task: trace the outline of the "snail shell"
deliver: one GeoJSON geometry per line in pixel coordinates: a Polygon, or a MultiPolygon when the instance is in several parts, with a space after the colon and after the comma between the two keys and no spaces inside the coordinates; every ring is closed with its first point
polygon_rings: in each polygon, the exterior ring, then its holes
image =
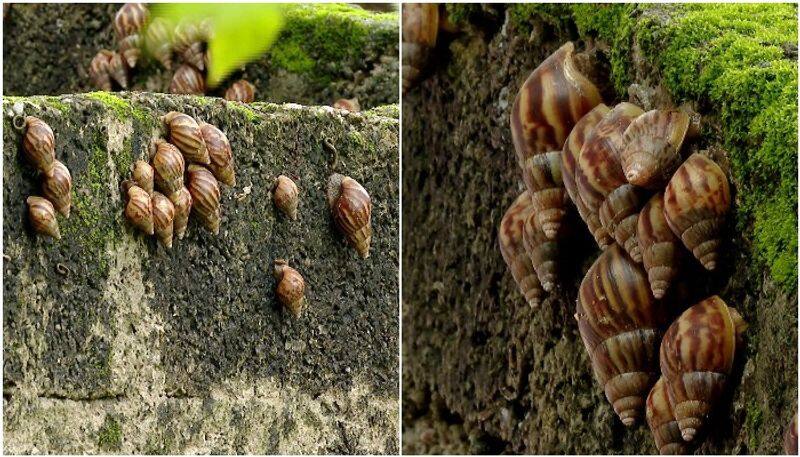
{"type": "Polygon", "coordinates": [[[156,142],[156,152],[152,159],[156,187],[165,194],[169,195],[177,191],[183,187],[185,162],[183,156],[175,146],[159,138],[156,142]]]}
{"type": "Polygon", "coordinates": [[[243,79],[241,79],[233,83],[226,91],[224,95],[224,98],[229,101],[237,101],[245,103],[252,103],[255,99],[255,87],[249,82],[243,79]]]}
{"type": "Polygon", "coordinates": [[[125,213],[126,217],[131,223],[135,227],[150,235],[154,235],[154,226],[152,200],[149,194],[143,189],[137,185],[133,185],[128,190],[128,200],[125,209],[125,213]]]}
{"type": "Polygon", "coordinates": [[[182,54],[195,43],[207,41],[210,35],[210,23],[205,21],[185,20],[179,23],[174,29],[173,42],[173,47],[178,54],[182,54]]]}
{"type": "Polygon", "coordinates": [[[329,178],[327,190],[327,197],[336,225],[345,236],[349,244],[354,247],[362,258],[369,258],[369,251],[372,234],[371,221],[372,202],[368,193],[358,182],[351,178],[340,174],[334,174],[329,178]]]}
{"type": "Polygon", "coordinates": [[[566,139],[576,123],[587,113],[602,101],[597,88],[577,68],[573,60],[574,44],[569,41],[546,59],[532,72],[520,89],[513,104],[511,115],[511,124],[513,140],[518,162],[522,166],[529,157],[550,151],[562,150],[566,139]]]}
{"type": "Polygon", "coordinates": [[[201,71],[204,71],[206,67],[206,45],[202,42],[193,42],[181,54],[183,61],[201,71]]]}
{"type": "Polygon", "coordinates": [[[120,40],[126,37],[139,32],[148,19],[149,13],[145,5],[141,3],[125,3],[117,12],[114,19],[114,26],[117,37],[120,40]]]}
{"type": "Polygon", "coordinates": [[[220,202],[220,191],[218,183],[216,179],[210,171],[203,167],[195,164],[188,165],[188,189],[192,198],[192,208],[199,218],[205,228],[216,235],[218,235],[221,217],[220,202]]]}
{"type": "Polygon", "coordinates": [[[159,240],[166,248],[171,249],[172,246],[174,222],[176,214],[175,207],[169,198],[158,192],[152,193],[152,206],[154,231],[159,240]]]}
{"type": "Polygon", "coordinates": [[[299,192],[297,187],[293,180],[284,175],[281,175],[276,178],[273,194],[273,198],[276,205],[281,211],[293,220],[297,220],[297,211],[299,199],[299,192]]]}
{"type": "Polygon", "coordinates": [[[26,201],[28,206],[29,218],[32,226],[37,233],[49,236],[56,239],[60,239],[61,237],[54,207],[47,199],[35,196],[29,196],[26,201]]]}
{"type": "Polygon", "coordinates": [[[619,245],[613,244],[602,253],[589,270],[580,285],[576,317],[581,336],[591,360],[595,376],[604,388],[606,396],[624,425],[632,426],[640,419],[644,411],[646,396],[658,376],[658,344],[661,333],[659,327],[665,321],[663,307],[651,294],[646,275],[641,266],[631,261],[619,245]]]}
{"type": "Polygon", "coordinates": [[[118,49],[128,67],[130,68],[134,68],[141,54],[141,39],[139,34],[133,34],[124,38],[120,41],[118,49]]]}
{"type": "Polygon", "coordinates": [[[730,190],[726,175],[718,165],[702,154],[696,153],[688,158],[677,170],[667,185],[664,196],[664,213],[669,226],[675,234],[702,264],[708,270],[715,270],[718,258],[718,250],[721,242],[719,238],[726,215],[730,208],[730,190]]]}
{"type": "Polygon", "coordinates": [[[305,283],[301,274],[293,268],[288,266],[288,263],[282,259],[275,259],[274,265],[273,275],[278,282],[277,287],[276,294],[280,303],[288,309],[295,318],[299,317],[305,305],[305,300],[304,296],[305,288],[305,283]]]}
{"type": "Polygon", "coordinates": [[[600,222],[606,230],[629,254],[637,262],[641,262],[641,254],[636,236],[637,221],[639,209],[645,204],[647,195],[644,190],[631,185],[626,180],[619,161],[619,152],[623,146],[622,139],[625,131],[632,121],[643,113],[640,108],[632,104],[624,102],[617,105],[600,120],[584,143],[578,159],[578,166],[583,174],[577,181],[579,191],[589,209],[599,209],[600,222]],[[602,203],[597,208],[597,201],[590,196],[598,194],[603,196],[602,203]]]}
{"type": "Polygon", "coordinates": [[[40,171],[46,175],[52,177],[54,172],[55,160],[55,141],[53,132],[49,125],[40,119],[32,116],[26,116],[25,121],[26,131],[23,140],[23,147],[27,160],[35,166],[40,171]]]}
{"type": "Polygon", "coordinates": [[[431,51],[436,45],[439,23],[439,5],[422,3],[403,3],[402,8],[402,77],[403,91],[406,91],[419,81],[426,66],[431,51]]]}
{"type": "Polygon", "coordinates": [[[145,46],[149,53],[167,69],[170,70],[172,66],[172,55],[173,51],[172,46],[172,30],[167,21],[163,18],[157,17],[149,23],[144,33],[145,46]]]}
{"type": "Polygon", "coordinates": [[[663,193],[659,192],[651,198],[641,211],[638,218],[637,234],[641,249],[644,267],[648,273],[648,277],[653,295],[657,298],[662,298],[673,280],[677,276],[681,250],[680,241],[670,229],[664,216],[663,193]]]}
{"type": "Polygon", "coordinates": [[[168,197],[172,203],[175,210],[174,227],[174,234],[179,239],[183,239],[185,234],[192,205],[192,198],[190,193],[186,187],[182,187],[177,191],[172,193],[168,197]]]}
{"type": "Polygon", "coordinates": [[[676,110],[652,110],[641,115],[632,122],[625,131],[622,141],[624,146],[620,151],[620,161],[626,178],[629,183],[638,186],[648,188],[662,188],[682,162],[681,149],[690,126],[690,118],[686,113],[676,110]]]}
{"type": "Polygon", "coordinates": [[[784,453],[787,455],[798,455],[798,439],[797,418],[797,414],[796,412],[789,426],[784,433],[783,442],[784,453]]]}
{"type": "Polygon", "coordinates": [[[123,89],[127,89],[129,84],[127,64],[120,53],[110,51],[108,63],[108,72],[112,79],[118,83],[123,89]]]}
{"type": "Polygon", "coordinates": [[[204,78],[201,72],[191,65],[183,64],[178,68],[174,74],[170,84],[170,93],[179,94],[184,94],[203,95],[206,88],[204,78]]]}
{"type": "Polygon", "coordinates": [[[526,161],[523,172],[530,194],[531,203],[537,226],[541,228],[545,236],[549,239],[555,239],[561,227],[561,222],[566,213],[567,194],[563,184],[561,164],[561,152],[553,151],[529,157],[526,161]]]}
{"type": "MultiPolygon", "coordinates": [[[[604,249],[613,242],[611,238],[601,223],[596,209],[592,209],[587,205],[578,189],[577,182],[579,178],[585,180],[581,169],[576,165],[582,147],[586,139],[596,125],[610,109],[605,104],[600,103],[578,121],[565,142],[562,152],[562,177],[566,191],[577,208],[580,215],[600,248],[604,249]]],[[[585,187],[592,191],[591,199],[599,205],[603,197],[594,192],[589,186],[585,187]]]]}
{"type": "Polygon", "coordinates": [[[559,251],[557,242],[547,237],[538,222],[536,210],[531,203],[531,209],[527,218],[524,222],[522,238],[524,248],[529,257],[543,289],[548,292],[552,291],[557,281],[557,260],[559,256],[559,251]]]}
{"type": "Polygon", "coordinates": [[[149,163],[143,160],[137,160],[132,166],[132,177],[139,187],[140,187],[152,195],[154,188],[154,184],[155,170],[149,163]]]}
{"type": "Polygon", "coordinates": [[[192,162],[204,165],[210,164],[210,158],[198,124],[194,119],[187,115],[173,111],[167,114],[162,118],[169,128],[170,142],[176,146],[183,154],[187,162],[192,162]]]}
{"type": "Polygon", "coordinates": [[[667,388],[663,377],[661,377],[653,387],[648,396],[646,402],[646,419],[655,441],[656,446],[660,454],[665,455],[687,455],[689,450],[687,444],[683,441],[677,421],[675,420],[673,411],[669,401],[667,388]]]}
{"type": "Polygon", "coordinates": [[[353,98],[351,99],[339,99],[334,102],[333,107],[339,109],[346,110],[352,112],[360,112],[360,105],[357,98],[353,98]]]}
{"type": "Polygon", "coordinates": [[[112,89],[111,74],[110,76],[109,65],[111,58],[111,52],[107,50],[100,50],[93,58],[90,64],[88,72],[94,86],[103,91],[110,92],[112,89]]]}
{"type": "Polygon", "coordinates": [[[530,307],[536,307],[540,305],[543,297],[543,288],[533,266],[530,258],[525,250],[523,241],[525,221],[529,218],[531,211],[529,192],[527,190],[518,196],[505,213],[501,221],[498,236],[498,242],[501,254],[511,273],[521,293],[530,307]]]}
{"type": "Polygon", "coordinates": [[[684,441],[692,441],[698,431],[702,428],[709,413],[723,392],[732,369],[737,342],[747,325],[736,310],[728,307],[724,301],[717,296],[712,296],[689,308],[671,325],[665,334],[660,348],[660,367],[668,389],[670,401],[684,441]]]}
{"type": "Polygon", "coordinates": [[[44,175],[42,182],[42,195],[54,205],[55,209],[65,217],[69,219],[71,204],[71,192],[72,182],[71,175],[68,169],[62,162],[55,160],[52,176],[44,175]]]}
{"type": "Polygon", "coordinates": [[[204,122],[199,123],[201,133],[209,155],[210,160],[209,169],[219,181],[229,186],[234,187],[236,182],[234,166],[231,148],[230,144],[225,134],[215,126],[204,122]]]}

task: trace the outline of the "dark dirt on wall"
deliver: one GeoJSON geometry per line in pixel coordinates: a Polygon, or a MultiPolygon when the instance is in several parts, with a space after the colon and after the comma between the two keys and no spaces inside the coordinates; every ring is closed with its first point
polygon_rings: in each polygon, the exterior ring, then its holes
{"type": "MultiPolygon", "coordinates": [[[[577,290],[583,275],[600,252],[582,229],[562,256],[562,286],[538,309],[527,308],[497,248],[497,228],[505,210],[524,188],[515,160],[508,118],[517,89],[535,66],[567,40],[575,40],[578,50],[593,49],[588,55],[595,71],[589,73],[599,86],[607,104],[630,99],[628,94],[617,92],[611,79],[610,45],[590,36],[581,36],[570,19],[533,14],[525,30],[509,20],[504,5],[472,6],[461,20],[462,32],[439,42],[427,80],[403,96],[404,290],[403,299],[403,449],[409,453],[655,453],[655,447],[646,424],[628,430],[618,421],[593,375],[573,317],[577,290]]],[[[780,453],[781,435],[797,408],[797,291],[777,287],[765,272],[752,266],[747,233],[735,230],[735,209],[726,232],[724,269],[712,275],[702,274],[692,290],[698,295],[717,293],[739,310],[750,324],[745,347],[739,352],[727,399],[717,409],[698,453],[780,453]]],[[[659,83],[661,75],[640,58],[635,65],[631,100],[649,109],[674,101],[659,83]]],[[[700,140],[729,173],[730,169],[718,138],[709,133],[700,140]]],[[[701,111],[711,125],[703,132],[715,132],[713,112],[701,111]]],[[[583,226],[576,216],[572,225],[583,226]]]]}

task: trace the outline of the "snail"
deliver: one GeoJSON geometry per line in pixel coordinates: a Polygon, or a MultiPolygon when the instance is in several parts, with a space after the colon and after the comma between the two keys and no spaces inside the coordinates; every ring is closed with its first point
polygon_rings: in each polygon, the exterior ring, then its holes
{"type": "Polygon", "coordinates": [[[502,218],[498,235],[498,242],[501,254],[511,273],[521,293],[530,307],[536,307],[540,305],[542,300],[544,291],[530,259],[524,248],[523,235],[525,222],[529,217],[531,210],[529,192],[526,190],[515,199],[502,218]]]}
{"type": "Polygon", "coordinates": [[[137,183],[137,185],[152,195],[154,188],[154,182],[155,170],[149,163],[143,160],[138,160],[131,166],[132,176],[133,180],[137,183]]]}
{"type": "Polygon", "coordinates": [[[670,401],[684,441],[692,441],[704,424],[707,417],[723,392],[732,368],[736,349],[741,343],[742,334],[748,326],[736,310],[727,306],[719,296],[712,296],[684,311],[677,320],[673,322],[665,334],[660,347],[660,366],[668,391],[670,401]]]}
{"type": "Polygon", "coordinates": [[[133,185],[128,188],[127,193],[128,198],[125,210],[125,216],[131,223],[135,227],[150,235],[154,235],[153,209],[151,197],[146,191],[137,185],[133,185]]]}
{"type": "Polygon", "coordinates": [[[211,25],[209,21],[203,20],[199,21],[191,20],[183,20],[175,27],[173,37],[173,49],[179,54],[184,54],[185,51],[194,44],[206,42],[210,36],[211,30],[211,25]]]}
{"type": "Polygon", "coordinates": [[[179,239],[183,239],[188,224],[188,220],[192,205],[192,198],[190,193],[186,187],[181,187],[180,189],[172,193],[168,197],[173,204],[175,210],[174,227],[174,234],[179,239]]]}
{"type": "Polygon", "coordinates": [[[110,92],[113,88],[109,69],[109,65],[111,57],[111,52],[107,50],[101,50],[95,55],[90,63],[88,73],[95,87],[96,87],[103,91],[110,92]]]}
{"type": "Polygon", "coordinates": [[[28,206],[29,218],[32,226],[37,233],[51,237],[59,240],[61,237],[54,207],[51,202],[44,198],[36,196],[29,196],[26,201],[28,206]]]}
{"type": "Polygon", "coordinates": [[[172,34],[172,30],[168,22],[164,18],[158,17],[150,22],[147,26],[144,33],[144,44],[149,53],[164,66],[167,70],[171,70],[172,66],[172,55],[173,51],[172,46],[173,39],[172,34]]]}
{"type": "Polygon", "coordinates": [[[236,182],[234,166],[231,147],[227,137],[223,132],[213,125],[203,122],[199,122],[200,131],[208,152],[210,160],[209,169],[219,181],[229,186],[234,187],[236,182]]]}
{"type": "Polygon", "coordinates": [[[305,306],[305,300],[304,296],[305,290],[305,283],[301,274],[296,270],[288,265],[286,261],[282,259],[275,259],[274,264],[273,275],[278,282],[276,292],[279,302],[290,311],[295,318],[299,318],[302,311],[305,306]]]}
{"type": "MultiPolygon", "coordinates": [[[[578,178],[585,180],[581,169],[576,166],[580,151],[586,139],[596,125],[610,109],[604,104],[600,103],[578,121],[573,128],[566,140],[561,155],[562,179],[568,195],[575,205],[579,213],[599,247],[604,250],[613,241],[600,222],[597,211],[590,209],[579,192],[577,185],[578,178]]],[[[600,201],[601,197],[594,192],[591,196],[594,201],[600,201]]]]}
{"type": "Polygon", "coordinates": [[[590,357],[595,376],[605,390],[606,396],[624,425],[632,427],[643,415],[646,395],[658,377],[658,344],[661,333],[659,327],[665,322],[665,314],[661,303],[652,296],[645,272],[640,265],[632,261],[618,244],[613,244],[602,253],[589,270],[581,283],[578,296],[576,318],[581,336],[590,357]]]}
{"type": "Polygon", "coordinates": [[[798,439],[797,418],[797,414],[796,412],[789,426],[784,433],[783,440],[783,447],[785,455],[798,455],[798,439]]]}
{"type": "Polygon", "coordinates": [[[139,33],[143,26],[147,21],[149,17],[149,13],[146,6],[142,3],[125,3],[117,12],[114,19],[114,28],[118,39],[122,39],[131,35],[139,33]]]}
{"type": "Polygon", "coordinates": [[[583,175],[577,182],[579,192],[589,207],[595,210],[597,201],[590,196],[595,193],[603,197],[599,209],[600,222],[606,230],[628,253],[636,262],[641,262],[641,253],[636,232],[639,211],[646,201],[647,195],[646,191],[627,182],[618,159],[619,153],[623,146],[622,141],[624,131],[632,121],[643,113],[640,108],[632,104],[624,102],[617,105],[600,120],[584,143],[579,156],[578,165],[583,175]]]}
{"type": "Polygon", "coordinates": [[[526,161],[525,173],[528,175],[528,179],[532,209],[536,219],[536,224],[540,227],[547,239],[554,240],[559,232],[562,220],[566,213],[566,204],[568,196],[563,184],[561,162],[561,151],[552,151],[546,153],[538,154],[531,157],[526,161]]]}
{"type": "Polygon", "coordinates": [[[327,199],[332,212],[334,221],[347,240],[356,250],[363,259],[369,257],[369,251],[372,234],[372,230],[370,222],[371,218],[372,203],[369,194],[358,182],[351,178],[340,174],[332,174],[329,179],[327,189],[327,199]]]}
{"type": "Polygon", "coordinates": [[[109,51],[108,58],[108,72],[112,79],[117,82],[122,89],[127,89],[129,85],[127,64],[120,53],[109,51]]]}
{"type": "Polygon", "coordinates": [[[299,192],[297,186],[291,179],[284,175],[281,175],[276,178],[273,193],[273,198],[276,205],[284,214],[293,220],[297,220],[297,212],[299,197],[299,192]]]}
{"type": "Polygon", "coordinates": [[[134,68],[141,54],[141,38],[139,34],[132,34],[120,40],[118,47],[118,51],[124,60],[128,68],[134,68]]]}
{"type": "Polygon", "coordinates": [[[188,189],[192,198],[192,208],[196,213],[205,228],[216,236],[219,232],[221,216],[220,211],[220,190],[216,179],[210,171],[203,167],[195,164],[190,164],[187,169],[188,179],[188,189]]]}
{"type": "Polygon", "coordinates": [[[632,121],[623,134],[622,142],[624,146],[620,151],[619,159],[626,179],[629,183],[640,187],[651,188],[662,188],[682,162],[681,149],[690,127],[690,118],[686,113],[676,110],[650,110],[632,121]]]}
{"type": "Polygon", "coordinates": [[[730,208],[731,199],[729,185],[726,175],[718,165],[702,154],[696,153],[690,156],[676,171],[670,180],[664,193],[664,215],[671,229],[707,270],[714,270],[717,264],[719,247],[721,243],[720,236],[725,217],[730,208]]]}
{"type": "Polygon", "coordinates": [[[333,108],[350,111],[351,112],[360,112],[360,105],[357,98],[347,99],[342,98],[335,101],[333,105],[333,108]]]}
{"type": "Polygon", "coordinates": [[[243,79],[240,79],[232,84],[226,91],[224,95],[224,98],[229,101],[237,101],[245,103],[252,103],[255,99],[255,87],[249,82],[243,79]]]}
{"type": "Polygon", "coordinates": [[[210,164],[210,158],[198,124],[194,119],[187,115],[173,111],[166,114],[162,119],[169,128],[170,142],[180,150],[187,162],[192,162],[204,165],[210,164]]]}
{"type": "Polygon", "coordinates": [[[183,187],[185,162],[183,156],[175,146],[161,139],[155,141],[156,151],[152,159],[152,166],[154,170],[154,180],[157,188],[165,194],[169,195],[177,191],[183,187]]]}
{"type": "Polygon", "coordinates": [[[200,71],[205,71],[207,56],[205,43],[201,42],[194,42],[184,49],[181,55],[183,61],[200,71]]]}
{"type": "Polygon", "coordinates": [[[637,234],[641,249],[643,264],[647,272],[653,295],[657,298],[662,298],[674,278],[677,276],[681,253],[680,242],[668,225],[664,215],[663,193],[659,192],[646,203],[639,214],[637,226],[637,234]]]}
{"type": "Polygon", "coordinates": [[[419,81],[427,64],[430,53],[436,44],[439,24],[439,6],[435,4],[415,3],[403,3],[402,8],[402,79],[403,91],[406,91],[419,81]]]}
{"type": "Polygon", "coordinates": [[[35,166],[40,171],[48,177],[52,177],[54,172],[55,162],[55,140],[53,132],[49,125],[40,119],[33,116],[27,116],[24,120],[25,134],[23,140],[23,147],[27,160],[35,166]]]}
{"type": "Polygon", "coordinates": [[[557,279],[557,262],[559,251],[557,242],[547,237],[544,231],[539,224],[536,211],[532,202],[531,209],[527,218],[524,222],[522,238],[525,250],[539,279],[540,284],[545,291],[549,292],[553,290],[557,279]]]}
{"type": "Polygon", "coordinates": [[[656,446],[660,454],[665,455],[687,455],[689,450],[686,442],[683,440],[669,400],[666,384],[663,377],[660,377],[649,393],[646,402],[646,419],[655,441],[656,446]]]}
{"type": "Polygon", "coordinates": [[[172,246],[174,222],[176,214],[175,207],[169,198],[158,192],[153,192],[152,197],[152,204],[153,224],[155,233],[159,240],[166,248],[171,249],[172,246]]]}
{"type": "Polygon", "coordinates": [[[206,88],[204,78],[201,72],[191,65],[183,64],[175,71],[170,84],[170,93],[179,94],[184,94],[203,95],[206,88]]]}
{"type": "Polygon", "coordinates": [[[62,162],[55,160],[52,176],[43,175],[42,184],[42,193],[44,197],[51,202],[57,211],[65,217],[69,219],[71,203],[71,194],[72,182],[71,175],[68,169],[62,162]]]}

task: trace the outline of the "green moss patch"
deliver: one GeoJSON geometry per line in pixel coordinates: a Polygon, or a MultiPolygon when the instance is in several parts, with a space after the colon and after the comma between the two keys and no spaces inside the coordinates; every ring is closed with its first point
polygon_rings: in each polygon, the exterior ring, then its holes
{"type": "Polygon", "coordinates": [[[106,416],[105,422],[98,431],[98,447],[105,451],[119,451],[121,447],[122,437],[122,431],[119,422],[111,416],[106,416]]]}

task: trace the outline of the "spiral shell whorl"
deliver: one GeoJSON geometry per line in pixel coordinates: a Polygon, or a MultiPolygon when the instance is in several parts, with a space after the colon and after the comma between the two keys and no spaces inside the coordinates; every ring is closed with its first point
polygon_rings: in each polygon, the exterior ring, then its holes
{"type": "Polygon", "coordinates": [[[255,87],[249,82],[243,79],[241,79],[233,83],[226,91],[224,95],[224,98],[229,101],[237,101],[245,103],[252,103],[255,99],[255,87]]]}
{"type": "Polygon", "coordinates": [[[530,307],[538,307],[541,303],[544,292],[531,261],[524,248],[523,238],[525,220],[529,218],[531,210],[529,192],[526,190],[515,199],[502,218],[498,235],[498,242],[502,256],[508,267],[521,293],[530,307]]]}
{"type": "Polygon", "coordinates": [[[288,265],[286,261],[282,259],[276,259],[274,262],[273,275],[278,282],[276,293],[279,300],[291,313],[297,319],[305,306],[305,299],[304,295],[305,289],[305,283],[301,274],[296,270],[288,265]]]}
{"type": "Polygon", "coordinates": [[[25,121],[26,131],[23,140],[23,146],[27,159],[31,163],[40,171],[49,177],[53,177],[55,162],[55,140],[53,132],[49,125],[40,119],[32,116],[26,116],[25,121]]]}
{"type": "Polygon", "coordinates": [[[114,19],[114,27],[118,40],[139,32],[147,21],[149,17],[149,12],[143,3],[125,3],[117,12],[114,19]]]}
{"type": "Polygon", "coordinates": [[[177,94],[183,94],[204,95],[206,88],[204,77],[202,73],[198,69],[191,65],[184,64],[179,67],[174,74],[170,84],[170,93],[177,94]]]}
{"type": "Polygon", "coordinates": [[[44,175],[42,182],[42,195],[54,205],[55,209],[65,217],[69,219],[71,204],[71,192],[72,182],[71,175],[68,169],[62,162],[55,160],[52,176],[44,175]]]}
{"type": "Polygon", "coordinates": [[[641,187],[654,188],[663,186],[681,163],[681,148],[689,128],[690,120],[686,113],[676,110],[652,110],[641,115],[630,124],[623,135],[623,147],[620,152],[620,161],[628,182],[641,187]]]}
{"type": "Polygon", "coordinates": [[[200,122],[200,130],[210,158],[210,163],[208,167],[217,179],[221,182],[231,187],[235,186],[236,182],[232,151],[229,141],[226,135],[216,127],[208,123],[200,122]]]}
{"type": "Polygon", "coordinates": [[[655,298],[662,298],[677,274],[680,260],[680,241],[670,229],[664,216],[663,193],[658,193],[650,199],[639,214],[637,226],[637,234],[642,253],[643,264],[648,273],[648,278],[655,298]]]}
{"type": "Polygon", "coordinates": [[[660,454],[665,455],[685,455],[689,451],[688,447],[683,439],[671,405],[669,399],[667,388],[664,378],[662,376],[652,388],[646,402],[646,419],[655,441],[656,446],[660,454]]]}
{"type": "Polygon", "coordinates": [[[439,5],[422,3],[404,3],[402,7],[402,65],[401,69],[403,89],[405,92],[420,80],[432,49],[436,46],[439,22],[439,5]]]}
{"type": "Polygon", "coordinates": [[[563,184],[561,164],[561,153],[556,151],[535,155],[527,160],[523,173],[530,193],[531,203],[536,219],[537,225],[541,228],[548,239],[555,239],[561,227],[561,222],[566,213],[567,194],[563,184]]]}
{"type": "Polygon", "coordinates": [[[167,114],[162,118],[169,128],[170,142],[180,150],[187,162],[192,162],[207,165],[210,163],[210,158],[198,124],[194,119],[187,115],[173,111],[167,114]]]}
{"type": "Polygon", "coordinates": [[[149,235],[154,235],[154,228],[152,202],[150,195],[140,187],[136,185],[132,185],[128,190],[128,200],[125,209],[126,218],[137,228],[149,235]]]}
{"type": "Polygon", "coordinates": [[[159,240],[167,249],[171,249],[172,245],[174,229],[174,223],[176,212],[174,205],[166,196],[158,192],[153,192],[152,198],[153,216],[154,230],[159,240]]]}
{"type": "Polygon", "coordinates": [[[299,199],[299,191],[295,183],[289,178],[283,175],[277,177],[274,185],[273,198],[277,207],[292,220],[297,220],[297,211],[299,199]]]}
{"type": "Polygon", "coordinates": [[[37,233],[49,236],[56,239],[60,239],[61,237],[54,207],[47,199],[35,196],[31,196],[26,199],[28,209],[29,219],[33,228],[37,233]]]}
{"type": "Polygon", "coordinates": [[[366,190],[356,181],[349,177],[334,173],[329,179],[327,190],[327,198],[336,224],[347,240],[356,250],[362,258],[368,258],[372,232],[370,223],[372,206],[371,199],[366,190]]]}
{"type": "Polygon", "coordinates": [[[221,194],[217,180],[210,171],[203,167],[195,164],[190,164],[187,171],[188,175],[188,189],[192,198],[192,207],[196,212],[204,227],[215,235],[219,234],[219,228],[221,220],[220,201],[221,194]]]}
{"type": "Polygon", "coordinates": [[[156,141],[156,152],[152,160],[152,166],[154,170],[154,180],[156,187],[166,195],[170,195],[183,187],[185,162],[183,156],[175,146],[162,140],[156,141]]]}
{"type": "Polygon", "coordinates": [[[549,292],[553,290],[556,284],[557,278],[557,261],[559,254],[558,243],[548,238],[537,222],[536,211],[532,206],[528,216],[524,222],[522,237],[525,250],[539,279],[540,284],[545,291],[549,292]]]}
{"type": "Polygon", "coordinates": [[[185,234],[192,205],[192,198],[190,193],[187,188],[182,186],[179,190],[169,195],[169,198],[175,209],[175,216],[173,224],[174,234],[179,239],[183,239],[185,234]]]}

